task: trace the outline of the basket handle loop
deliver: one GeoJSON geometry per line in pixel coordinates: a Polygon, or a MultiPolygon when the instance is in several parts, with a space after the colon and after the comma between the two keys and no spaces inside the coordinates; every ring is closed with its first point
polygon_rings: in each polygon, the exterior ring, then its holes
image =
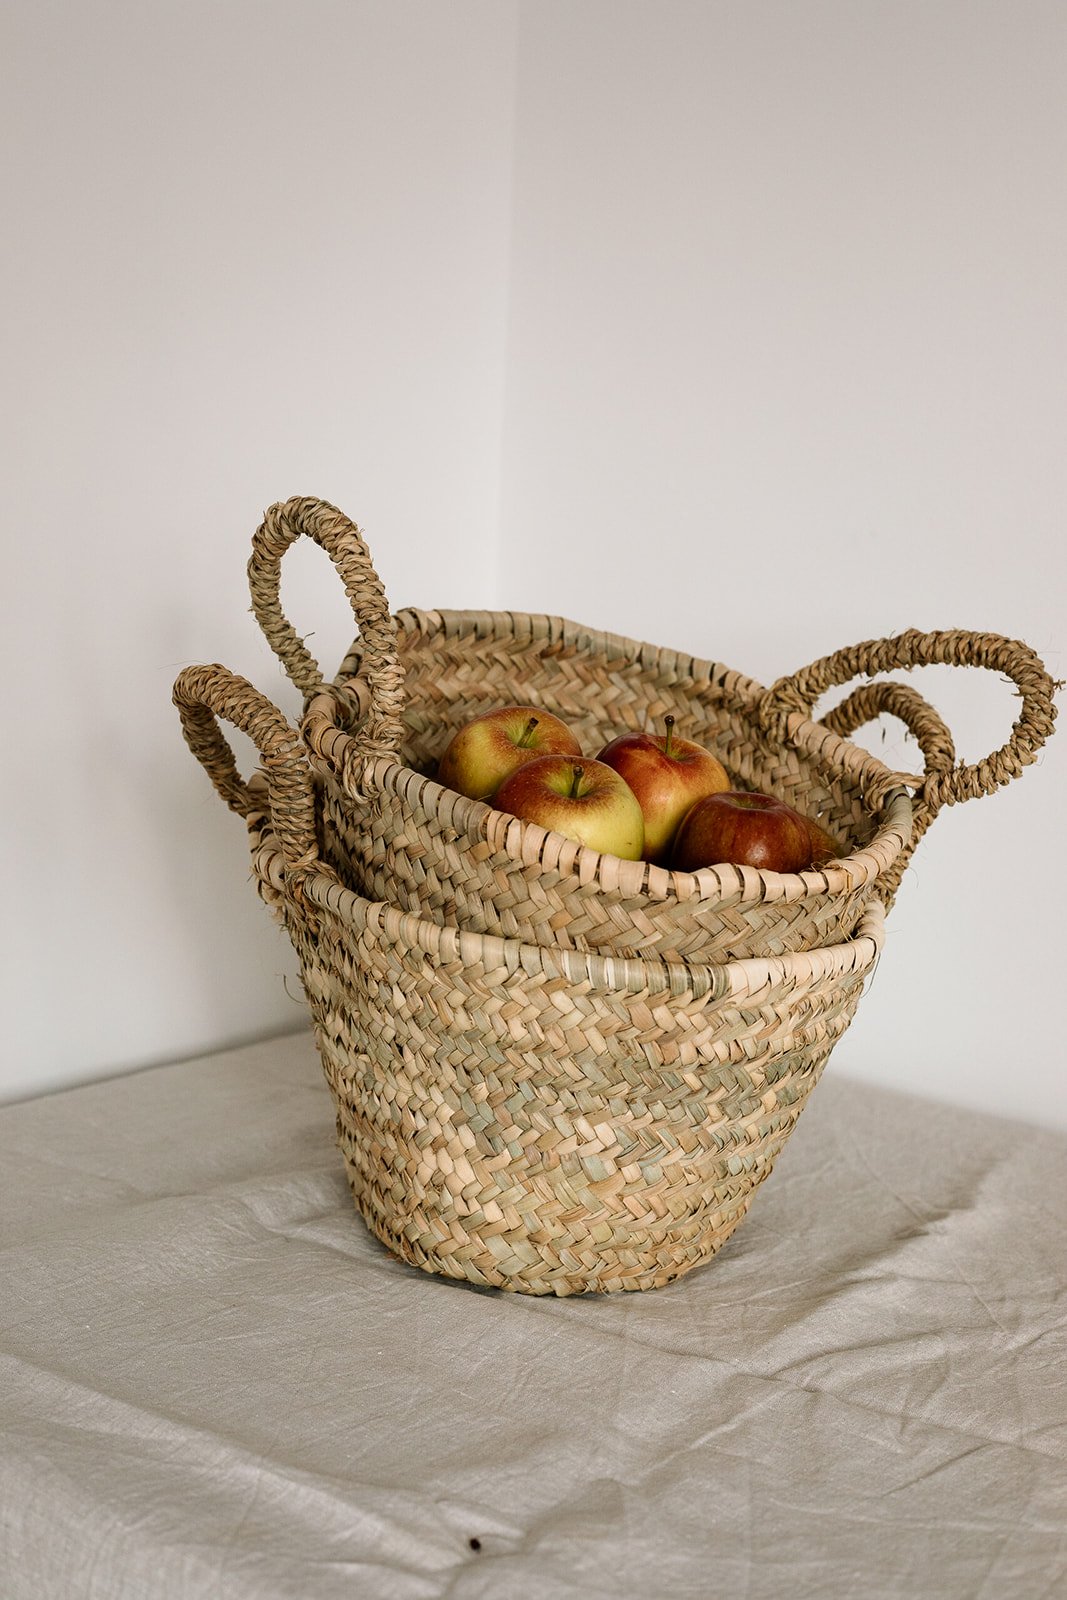
{"type": "Polygon", "coordinates": [[[250,736],[260,753],[266,774],[272,829],[278,839],[292,885],[318,865],[314,794],[309,765],[297,731],[290,726],[281,712],[246,680],[218,664],[186,667],[175,681],[173,699],[180,716],[185,739],[227,805],[247,820],[262,816],[264,807],[251,785],[241,778],[231,749],[216,720],[222,717],[250,736]]]}
{"type": "Polygon", "coordinates": [[[820,720],[820,725],[845,738],[882,715],[892,715],[902,723],[916,740],[925,759],[925,774],[914,777],[896,774],[898,780],[920,790],[931,773],[948,774],[956,764],[954,738],[939,713],[910,685],[894,681],[875,681],[862,684],[820,720]]]}
{"type": "Polygon", "coordinates": [[[891,867],[879,877],[880,895],[887,911],[891,908],[906,868],[919,841],[933,820],[933,814],[921,794],[931,774],[946,774],[952,772],[956,757],[952,735],[938,712],[911,686],[893,680],[863,683],[820,720],[820,725],[844,738],[884,714],[895,716],[917,740],[925,760],[925,773],[920,776],[893,772],[891,781],[919,791],[921,796],[913,802],[911,835],[908,844],[891,867]]]}
{"type": "Polygon", "coordinates": [[[365,759],[394,753],[401,739],[404,698],[403,670],[399,662],[396,629],[383,588],[360,529],[336,507],[315,498],[295,497],[271,506],[254,536],[248,570],[253,613],[291,680],[304,696],[306,702],[325,687],[321,669],[283,613],[280,601],[280,566],[287,549],[303,534],[324,549],[339,572],[358,627],[362,649],[362,672],[371,690],[371,707],[360,733],[360,747],[365,759]]]}
{"type": "Polygon", "coordinates": [[[980,667],[1005,675],[1015,684],[1023,702],[1007,743],[980,762],[956,765],[953,741],[940,716],[913,690],[902,684],[862,686],[823,719],[832,732],[848,733],[869,719],[875,707],[902,717],[918,740],[926,759],[926,772],[918,783],[930,819],[944,806],[988,794],[1019,776],[1052,733],[1056,714],[1054,694],[1058,686],[1033,650],[1023,643],[994,634],[952,630],[925,633],[909,629],[899,635],[845,647],[774,683],[757,701],[757,712],[766,727],[778,726],[791,712],[808,718],[818,697],[831,687],[848,683],[854,677],[932,664],[980,667]],[[876,698],[868,693],[875,687],[880,691],[876,698]]]}

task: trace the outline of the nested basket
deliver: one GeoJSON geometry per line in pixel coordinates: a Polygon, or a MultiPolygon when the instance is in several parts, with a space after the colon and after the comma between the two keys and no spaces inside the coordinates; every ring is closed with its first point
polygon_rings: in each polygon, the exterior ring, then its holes
{"type": "Polygon", "coordinates": [[[174,688],[187,740],[225,800],[248,821],[254,881],[294,941],[324,1069],[335,1100],[339,1141],[355,1202],[370,1228],[399,1258],[439,1275],[535,1294],[648,1289],[666,1284],[711,1257],[736,1227],[791,1131],[835,1043],[849,1024],[881,945],[882,907],[872,897],[851,936],[814,951],[712,964],[607,956],[449,927],[353,892],[319,854],[319,801],[305,749],[282,715],[245,681],[217,666],[185,669],[174,688]],[[243,783],[216,718],[245,729],[260,749],[264,773],[243,783]]]}
{"type": "Polygon", "coordinates": [[[837,943],[851,934],[875,899],[890,905],[914,846],[942,806],[989,792],[1019,774],[1053,729],[1053,684],[1040,661],[1026,645],[989,634],[915,631],[846,648],[767,688],[731,669],[554,618],[513,613],[405,610],[393,618],[361,533],[339,510],[318,500],[297,498],[271,508],[254,538],[249,570],[253,609],[286,670],[305,696],[304,736],[324,792],[319,843],[324,858],[350,888],[446,926],[574,951],[706,963],[785,954],[837,943]],[[712,747],[738,787],[772,791],[820,822],[845,847],[842,858],[816,870],[787,875],[727,865],[686,873],[600,854],[445,789],[433,780],[436,763],[453,732],[471,716],[511,701],[543,706],[569,722],[590,755],[619,731],[657,726],[672,711],[680,733],[712,747]],[[952,737],[938,713],[909,685],[885,681],[862,684],[820,722],[811,720],[818,696],[857,677],[937,662],[985,667],[1013,679],[1023,700],[1008,743],[980,764],[957,765],[952,737]],[[280,565],[287,548],[303,534],[322,546],[340,571],[360,635],[334,684],[329,686],[279,606],[280,565]],[[926,769],[919,777],[891,771],[845,737],[882,712],[902,719],[922,749],[926,769]]]}

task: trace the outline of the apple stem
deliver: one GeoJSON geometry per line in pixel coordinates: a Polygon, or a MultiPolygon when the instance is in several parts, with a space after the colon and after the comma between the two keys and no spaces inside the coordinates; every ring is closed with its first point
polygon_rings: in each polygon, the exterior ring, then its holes
{"type": "Polygon", "coordinates": [[[583,774],[583,769],[577,765],[572,768],[572,780],[569,795],[572,798],[578,797],[580,784],[583,774]]]}
{"type": "Polygon", "coordinates": [[[518,742],[519,747],[528,747],[539,720],[536,716],[532,716],[527,723],[525,728],[518,742]]]}
{"type": "Polygon", "coordinates": [[[672,738],[675,721],[674,715],[669,713],[664,716],[665,735],[664,754],[669,758],[672,753],[672,738]]]}

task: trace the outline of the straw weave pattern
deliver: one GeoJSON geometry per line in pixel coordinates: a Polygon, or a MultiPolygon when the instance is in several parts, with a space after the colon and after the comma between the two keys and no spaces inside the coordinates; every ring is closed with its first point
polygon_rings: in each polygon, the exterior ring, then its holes
{"type": "Polygon", "coordinates": [[[755,709],[762,687],[725,668],[613,636],[593,634],[559,618],[487,613],[408,612],[397,616],[397,645],[408,694],[398,757],[364,760],[357,718],[370,699],[357,654],[345,664],[357,672],[342,691],[321,690],[309,703],[304,735],[323,784],[324,853],[346,882],[363,892],[450,925],[578,950],[710,962],[809,949],[848,936],[873,896],[890,897],[910,837],[910,801],[899,784],[878,813],[867,805],[866,790],[886,769],[831,731],[812,724],[780,743],[759,724],[755,709]],[[693,874],[605,857],[444,789],[429,778],[452,733],[468,719],[513,700],[549,709],[571,725],[586,751],[594,752],[617,732],[655,727],[671,712],[682,735],[708,745],[725,765],[735,786],[773,792],[822,822],[852,859],[827,871],[783,875],[726,865],[693,874]]]}
{"type": "Polygon", "coordinates": [[[881,943],[881,907],[872,905],[854,942],[825,951],[714,968],[673,969],[666,963],[580,956],[447,929],[363,900],[323,876],[305,882],[306,913],[293,913],[278,847],[268,840],[254,849],[255,870],[269,897],[276,895],[297,950],[326,1076],[336,1099],[338,1138],[356,1205],[375,1234],[399,1257],[426,1270],[482,1285],[556,1295],[660,1287],[709,1259],[732,1233],[781,1150],[836,1040],[849,1025],[881,943]]]}

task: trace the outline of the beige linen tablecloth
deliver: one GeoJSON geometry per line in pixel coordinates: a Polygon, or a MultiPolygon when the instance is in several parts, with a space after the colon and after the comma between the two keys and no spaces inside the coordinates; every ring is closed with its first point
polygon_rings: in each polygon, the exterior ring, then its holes
{"type": "Polygon", "coordinates": [[[333,1142],[332,1109],[309,1037],[302,1034],[0,1110],[3,1252],[0,1268],[0,1595],[5,1600],[287,1600],[572,1597],[919,1597],[1030,1600],[1067,1594],[1064,1139],[861,1087],[827,1073],[752,1213],[717,1259],[665,1291],[554,1302],[480,1291],[428,1277],[389,1258],[354,1214],[333,1142]]]}

